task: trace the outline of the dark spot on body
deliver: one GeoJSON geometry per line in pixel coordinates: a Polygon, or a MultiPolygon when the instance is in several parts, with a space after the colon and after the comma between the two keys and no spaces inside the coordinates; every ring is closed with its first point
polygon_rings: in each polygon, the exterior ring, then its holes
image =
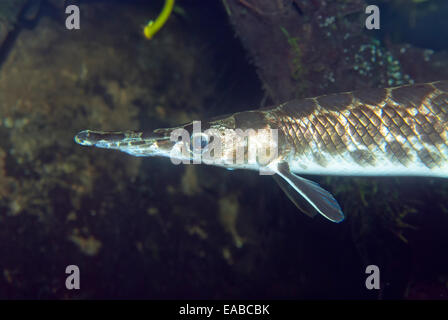
{"type": "Polygon", "coordinates": [[[356,100],[357,99],[360,103],[364,104],[375,105],[379,105],[386,99],[387,93],[386,89],[364,89],[362,90],[354,91],[353,94],[356,100]]]}
{"type": "Polygon", "coordinates": [[[364,150],[355,150],[357,151],[350,152],[350,155],[354,161],[362,166],[366,166],[368,165],[372,166],[375,165],[375,158],[370,151],[364,150]]]}
{"type": "Polygon", "coordinates": [[[443,144],[443,140],[438,133],[434,130],[429,136],[433,144],[436,145],[443,144]]]}
{"type": "Polygon", "coordinates": [[[320,166],[325,167],[328,165],[328,161],[319,153],[314,152],[313,154],[313,158],[314,162],[315,162],[320,165],[320,166]]]}
{"type": "Polygon", "coordinates": [[[425,134],[423,134],[419,136],[420,140],[424,143],[428,144],[432,144],[432,142],[429,136],[425,134]]]}
{"type": "Polygon", "coordinates": [[[441,160],[441,158],[439,155],[429,151],[425,149],[421,149],[423,150],[418,150],[417,153],[420,159],[423,163],[426,166],[431,169],[439,165],[441,160]]]}
{"type": "Polygon", "coordinates": [[[258,111],[248,111],[246,112],[241,112],[234,114],[235,124],[235,129],[239,129],[243,130],[250,129],[254,129],[254,130],[266,128],[268,123],[265,116],[264,112],[258,111]]]}
{"type": "Polygon", "coordinates": [[[341,111],[347,109],[348,106],[352,104],[353,97],[351,93],[340,93],[336,94],[333,94],[322,96],[316,98],[318,102],[321,107],[327,110],[334,111],[341,111]]]}
{"type": "Polygon", "coordinates": [[[398,104],[407,108],[419,106],[423,103],[423,101],[428,95],[434,91],[434,89],[431,85],[427,84],[418,84],[416,85],[412,85],[399,87],[391,90],[391,98],[398,104]]]}
{"type": "Polygon", "coordinates": [[[386,152],[391,160],[398,162],[406,166],[409,161],[409,158],[407,154],[409,150],[405,150],[398,141],[393,141],[387,144],[386,145],[386,152]]]}
{"type": "Polygon", "coordinates": [[[281,106],[281,110],[288,115],[293,116],[299,117],[308,116],[314,112],[316,110],[317,106],[314,100],[312,99],[294,99],[296,100],[292,100],[285,103],[281,106]]]}

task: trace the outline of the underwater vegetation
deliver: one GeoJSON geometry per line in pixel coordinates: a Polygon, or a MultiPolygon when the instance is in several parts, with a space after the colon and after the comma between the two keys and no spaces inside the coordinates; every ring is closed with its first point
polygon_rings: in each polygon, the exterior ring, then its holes
{"type": "MultiPolygon", "coordinates": [[[[446,229],[448,225],[448,184],[444,179],[318,177],[320,184],[334,193],[347,215],[347,221],[337,226],[301,215],[271,180],[256,173],[198,166],[176,166],[163,159],[138,159],[121,154],[80,148],[73,141],[73,135],[82,129],[117,130],[164,127],[208,117],[266,106],[296,98],[357,89],[448,79],[448,52],[411,44],[399,35],[392,41],[362,29],[364,2],[359,0],[329,1],[198,1],[152,1],[79,1],[83,19],[80,31],[70,32],[61,27],[65,18],[64,1],[42,1],[32,25],[19,23],[28,1],[2,1],[0,5],[0,25],[14,31],[0,67],[0,298],[290,298],[445,298],[447,290],[446,229]],[[384,287],[379,293],[364,289],[364,269],[369,263],[384,267],[384,287]],[[64,288],[65,266],[78,263],[83,275],[83,293],[69,292],[64,288]],[[151,41],[141,33],[146,25],[151,41]]],[[[384,2],[389,11],[400,1],[384,2]]],[[[415,6],[426,5],[440,2],[429,0],[415,6]]],[[[417,11],[415,22],[423,11],[417,11]]]]}
{"type": "Polygon", "coordinates": [[[144,28],[144,34],[147,39],[151,39],[160,29],[166,22],[168,19],[173,9],[175,2],[174,0],[166,0],[162,11],[159,15],[155,21],[154,20],[150,20],[146,26],[144,28]]]}

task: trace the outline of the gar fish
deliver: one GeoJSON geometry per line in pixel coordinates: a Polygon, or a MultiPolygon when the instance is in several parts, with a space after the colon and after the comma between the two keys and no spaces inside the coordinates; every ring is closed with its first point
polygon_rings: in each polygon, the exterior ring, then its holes
{"type": "Polygon", "coordinates": [[[180,160],[190,160],[203,151],[218,137],[222,149],[217,160],[212,164],[232,169],[269,170],[281,188],[300,210],[312,217],[318,213],[335,223],[344,220],[344,214],[335,198],[316,183],[298,175],[303,174],[359,176],[419,176],[448,177],[448,81],[435,82],[382,89],[362,90],[289,101],[273,107],[236,113],[201,122],[202,129],[211,129],[214,135],[202,132],[194,132],[194,122],[177,127],[143,131],[108,132],[85,130],[77,134],[74,139],[78,144],[118,150],[137,156],[162,156],[180,160]],[[235,143],[237,129],[246,130],[258,130],[252,137],[257,147],[267,149],[273,157],[249,161],[245,150],[244,162],[235,163],[236,148],[235,143]],[[189,134],[193,143],[180,143],[170,138],[176,130],[183,130],[189,134]],[[266,135],[267,130],[276,131],[275,142],[266,135]]]}

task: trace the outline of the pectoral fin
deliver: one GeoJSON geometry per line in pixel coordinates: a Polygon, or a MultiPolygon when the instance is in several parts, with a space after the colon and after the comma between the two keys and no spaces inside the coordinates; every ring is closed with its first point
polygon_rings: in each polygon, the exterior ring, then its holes
{"type": "Polygon", "coordinates": [[[298,176],[290,172],[288,164],[283,162],[278,165],[274,178],[282,189],[287,195],[290,200],[302,211],[311,217],[315,216],[318,213],[333,222],[340,222],[344,219],[344,215],[337,201],[329,192],[325,190],[316,183],[298,176]]]}
{"type": "Polygon", "coordinates": [[[305,200],[301,194],[297,192],[295,188],[286,180],[276,173],[273,177],[279,186],[298,209],[307,215],[312,218],[317,214],[316,210],[310,205],[308,201],[305,200]]]}

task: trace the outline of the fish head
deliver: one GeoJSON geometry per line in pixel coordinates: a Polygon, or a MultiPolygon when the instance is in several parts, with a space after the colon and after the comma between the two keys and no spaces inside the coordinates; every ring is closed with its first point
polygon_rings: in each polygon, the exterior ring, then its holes
{"type": "Polygon", "coordinates": [[[283,155],[279,151],[279,134],[277,129],[271,127],[267,121],[259,121],[259,112],[242,112],[205,121],[193,121],[180,126],[138,132],[134,131],[109,132],[86,130],[82,131],[75,136],[75,142],[81,145],[118,150],[136,156],[154,156],[169,157],[174,164],[185,163],[205,164],[223,167],[230,169],[251,169],[255,170],[266,167],[283,155]]]}
{"type": "MultiPolygon", "coordinates": [[[[279,156],[278,130],[271,128],[268,122],[249,122],[245,123],[240,120],[247,117],[246,113],[253,113],[251,112],[244,112],[215,118],[205,121],[194,121],[176,129],[171,131],[172,136],[171,140],[179,139],[178,144],[172,148],[170,155],[171,159],[185,159],[188,155],[190,161],[223,167],[230,169],[251,169],[255,170],[266,167],[279,156]]],[[[249,118],[258,119],[251,114],[249,118]]]]}

